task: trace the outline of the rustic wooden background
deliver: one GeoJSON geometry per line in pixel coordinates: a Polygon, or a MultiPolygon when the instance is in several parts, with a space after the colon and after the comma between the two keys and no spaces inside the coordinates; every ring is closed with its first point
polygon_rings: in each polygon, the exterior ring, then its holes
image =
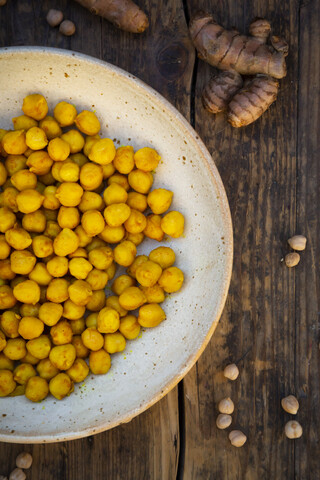
{"type": "Polygon", "coordinates": [[[234,268],[228,300],[218,328],[204,354],[183,381],[160,402],[127,424],[95,436],[65,443],[45,445],[0,444],[0,474],[7,474],[13,469],[16,455],[24,448],[33,454],[34,463],[27,475],[27,480],[85,480],[89,479],[132,480],[172,479],[195,480],[320,479],[319,313],[320,285],[318,270],[320,250],[319,194],[320,190],[320,46],[320,2],[316,0],[219,0],[136,0],[149,15],[151,28],[144,34],[136,36],[119,31],[105,21],[93,16],[71,0],[10,0],[0,10],[0,46],[19,45],[44,45],[75,50],[106,60],[131,72],[163,94],[192,124],[205,142],[217,165],[227,191],[234,224],[234,268]],[[199,94],[213,69],[197,59],[188,35],[187,25],[191,15],[199,8],[212,12],[223,25],[245,31],[253,17],[264,16],[271,21],[275,32],[285,37],[290,45],[287,76],[282,82],[278,100],[262,118],[252,125],[240,130],[231,129],[222,117],[213,118],[203,110],[199,94]],[[233,423],[248,434],[248,443],[241,450],[231,447],[226,432],[216,429],[217,401],[230,394],[236,405],[233,423]],[[298,418],[304,429],[303,438],[293,441],[284,438],[284,426],[290,416],[281,410],[280,399],[290,393],[296,394],[300,402],[298,418]],[[45,16],[49,8],[61,8],[77,25],[77,34],[70,38],[64,37],[46,24],[45,16]],[[285,267],[282,260],[288,248],[285,240],[295,233],[305,234],[309,242],[298,267],[292,270],[285,267]],[[241,374],[235,383],[225,381],[221,373],[223,366],[232,361],[238,363],[241,374]]]}

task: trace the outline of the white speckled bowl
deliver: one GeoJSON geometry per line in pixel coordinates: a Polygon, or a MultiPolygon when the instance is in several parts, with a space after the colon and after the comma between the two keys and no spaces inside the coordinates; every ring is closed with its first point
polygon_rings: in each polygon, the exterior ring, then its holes
{"type": "MultiPolygon", "coordinates": [[[[78,109],[93,108],[101,120],[103,134],[124,144],[130,143],[136,148],[152,146],[160,152],[163,163],[157,168],[154,187],[166,187],[174,191],[173,208],[181,211],[186,217],[185,238],[165,242],[176,250],[177,265],[183,269],[186,279],[182,290],[168,298],[164,306],[168,318],[159,327],[143,331],[140,339],[128,342],[125,352],[112,356],[112,367],[107,375],[88,377],[83,386],[77,384],[74,394],[60,402],[50,397],[40,404],[31,403],[24,397],[0,398],[0,440],[7,442],[32,443],[69,440],[97,433],[128,421],[152,405],[172,389],[194,364],[206,346],[216,327],[226,299],[232,268],[232,227],[227,198],[219,175],[210,155],[197,135],[184,118],[158,93],[131,75],[107,63],[74,52],[37,47],[0,48],[0,128],[10,128],[12,117],[19,115],[23,97],[28,94],[38,92],[46,97],[51,108],[60,100],[71,101],[78,109]]],[[[146,240],[138,249],[138,253],[148,252],[157,245],[146,240]]]]}

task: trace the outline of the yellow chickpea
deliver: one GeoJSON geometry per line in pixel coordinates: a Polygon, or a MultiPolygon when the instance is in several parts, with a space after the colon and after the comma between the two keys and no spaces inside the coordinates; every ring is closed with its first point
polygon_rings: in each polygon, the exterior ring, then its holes
{"type": "Polygon", "coordinates": [[[61,167],[59,171],[59,174],[62,182],[76,182],[79,180],[80,176],[80,167],[74,162],[70,160],[66,160],[61,163],[61,167]]]}
{"type": "Polygon", "coordinates": [[[39,402],[45,399],[47,396],[49,392],[49,387],[46,379],[43,378],[39,376],[34,376],[29,379],[26,385],[25,396],[30,400],[34,402],[39,402]]]}
{"type": "Polygon", "coordinates": [[[105,270],[112,264],[114,256],[113,253],[112,249],[110,247],[106,246],[106,247],[95,248],[89,252],[89,260],[92,265],[96,268],[101,270],[105,270]]]}
{"type": "Polygon", "coordinates": [[[81,133],[74,129],[72,129],[67,132],[61,135],[61,138],[69,144],[70,148],[70,153],[72,154],[80,152],[83,148],[85,143],[85,140],[81,133]]]}
{"type": "Polygon", "coordinates": [[[106,306],[115,310],[119,313],[120,317],[125,317],[123,316],[127,315],[128,311],[122,307],[121,306],[119,302],[119,297],[116,295],[112,295],[106,299],[106,306]]]}
{"type": "Polygon", "coordinates": [[[113,162],[110,163],[102,166],[103,174],[103,179],[107,179],[111,177],[115,172],[115,168],[113,162]]]}
{"type": "Polygon", "coordinates": [[[88,162],[88,158],[82,153],[76,153],[70,155],[70,160],[76,164],[81,168],[84,164],[88,162]]]}
{"type": "Polygon", "coordinates": [[[81,225],[80,224],[77,228],[76,226],[75,233],[76,233],[79,240],[79,247],[85,247],[91,243],[92,241],[92,237],[89,237],[86,233],[81,225]]]}
{"type": "Polygon", "coordinates": [[[65,301],[69,298],[69,282],[64,278],[55,278],[49,283],[46,294],[47,299],[51,302],[57,303],[61,303],[65,301]]]}
{"type": "Polygon", "coordinates": [[[5,233],[5,232],[13,227],[16,221],[16,215],[7,207],[1,207],[0,210],[0,232],[5,233]]]}
{"type": "Polygon", "coordinates": [[[52,326],[57,324],[61,317],[63,312],[63,307],[61,304],[57,303],[49,302],[45,302],[40,306],[39,311],[39,317],[45,325],[52,326]]]}
{"type": "Polygon", "coordinates": [[[5,334],[0,330],[0,352],[4,349],[7,343],[5,334]]]}
{"type": "Polygon", "coordinates": [[[89,368],[87,364],[84,360],[80,358],[76,358],[75,362],[74,363],[71,368],[67,370],[67,373],[73,382],[78,383],[84,381],[84,379],[88,376],[89,372],[89,368]]]}
{"type": "Polygon", "coordinates": [[[89,262],[84,258],[74,258],[69,261],[69,270],[71,275],[78,279],[82,279],[82,280],[86,279],[86,278],[93,267],[90,262],[89,262]]]}
{"type": "Polygon", "coordinates": [[[103,180],[103,172],[101,166],[90,162],[83,164],[80,170],[80,183],[83,189],[89,191],[96,190],[101,184],[103,180]]]}
{"type": "Polygon", "coordinates": [[[43,149],[47,146],[48,142],[45,132],[40,128],[36,126],[35,126],[26,131],[26,142],[27,146],[33,150],[39,150],[43,149]]]}
{"type": "Polygon", "coordinates": [[[88,254],[85,248],[78,247],[78,249],[74,252],[73,253],[68,255],[68,258],[72,259],[73,258],[88,258],[88,254]]]}
{"type": "Polygon", "coordinates": [[[35,304],[39,302],[40,296],[40,288],[38,284],[32,280],[25,280],[14,287],[13,292],[14,295],[17,300],[23,303],[31,304],[35,304]]]}
{"type": "Polygon", "coordinates": [[[64,182],[57,188],[56,195],[60,202],[63,206],[72,207],[79,205],[81,198],[83,194],[83,188],[79,184],[72,182],[64,182]]]}
{"type": "Polygon", "coordinates": [[[141,244],[145,237],[143,232],[137,233],[131,233],[127,232],[125,236],[125,240],[128,240],[135,244],[137,246],[139,246],[141,244]]]}
{"type": "Polygon", "coordinates": [[[2,193],[0,193],[1,203],[1,207],[6,207],[10,208],[13,212],[17,212],[19,211],[17,203],[17,197],[19,193],[19,192],[16,188],[12,187],[6,187],[2,193]]]}
{"type": "Polygon", "coordinates": [[[39,319],[36,317],[28,316],[22,318],[19,323],[19,328],[18,330],[21,337],[27,340],[31,340],[32,339],[37,338],[43,333],[44,327],[44,323],[39,319]]]}
{"type": "Polygon", "coordinates": [[[0,162],[0,186],[1,186],[5,183],[7,179],[8,173],[4,164],[0,162]]]}
{"type": "Polygon", "coordinates": [[[64,164],[64,162],[54,162],[51,169],[51,173],[53,177],[57,182],[62,183],[63,181],[60,175],[60,171],[62,167],[64,164]]]}
{"type": "Polygon", "coordinates": [[[53,221],[47,221],[46,230],[45,228],[44,234],[48,237],[54,239],[61,231],[62,230],[58,223],[53,221]]]}
{"type": "Polygon", "coordinates": [[[165,293],[162,287],[161,287],[157,284],[154,285],[150,287],[141,287],[142,290],[146,297],[147,301],[147,303],[162,303],[165,299],[165,293]]]}
{"type": "Polygon", "coordinates": [[[54,256],[47,264],[47,269],[49,273],[52,277],[59,278],[64,276],[67,274],[69,267],[69,263],[67,258],[58,256],[54,256]]]}
{"type": "Polygon", "coordinates": [[[64,228],[74,229],[80,222],[80,214],[77,208],[75,207],[67,207],[61,206],[59,210],[58,216],[57,218],[59,226],[63,229],[64,228]]]}
{"type": "Polygon", "coordinates": [[[161,223],[162,219],[160,215],[151,214],[146,217],[147,223],[146,227],[143,232],[146,237],[159,241],[163,241],[162,240],[164,236],[164,233],[162,229],[162,225],[161,223]]]}
{"type": "Polygon", "coordinates": [[[119,243],[125,236],[125,229],[122,224],[118,227],[110,227],[109,225],[105,225],[104,229],[103,230],[99,235],[99,237],[105,241],[105,242],[113,244],[115,243],[119,243]]]}
{"type": "Polygon", "coordinates": [[[164,216],[161,221],[161,227],[164,233],[174,238],[177,238],[183,235],[184,229],[184,216],[179,212],[175,211],[171,211],[164,216]]]}
{"type": "Polygon", "coordinates": [[[12,185],[18,190],[21,191],[27,189],[33,189],[36,187],[37,183],[37,176],[33,173],[30,171],[26,169],[22,169],[12,175],[11,180],[12,185]]]}
{"type": "Polygon", "coordinates": [[[119,327],[120,323],[120,318],[119,313],[115,310],[111,308],[108,307],[104,307],[99,313],[97,319],[97,330],[101,333],[112,333],[117,331],[119,327]]]}
{"type": "Polygon", "coordinates": [[[57,236],[54,240],[53,245],[54,253],[59,256],[66,256],[76,251],[79,246],[79,239],[75,232],[68,228],[64,228],[57,236]]]}
{"type": "Polygon", "coordinates": [[[123,275],[118,276],[114,281],[111,288],[114,293],[118,296],[127,288],[135,285],[135,280],[131,276],[123,274],[123,275]]]}
{"type": "Polygon", "coordinates": [[[26,354],[27,353],[26,348],[26,343],[24,339],[20,338],[12,338],[14,339],[9,338],[5,347],[3,350],[4,355],[11,360],[21,360],[26,354]]]}
{"type": "Polygon", "coordinates": [[[56,137],[49,141],[47,149],[49,155],[52,160],[57,162],[61,162],[67,159],[70,153],[70,145],[66,141],[59,137],[56,137]]]}
{"type": "Polygon", "coordinates": [[[30,378],[36,375],[36,371],[32,365],[26,363],[22,363],[16,367],[13,373],[15,382],[16,382],[22,385],[26,384],[29,379],[30,378]]]}
{"type": "Polygon", "coordinates": [[[142,290],[138,287],[133,286],[131,287],[127,287],[122,293],[119,297],[119,302],[121,306],[122,307],[127,310],[134,310],[140,307],[146,302],[146,297],[142,290]]]}
{"type": "Polygon", "coordinates": [[[57,222],[57,218],[58,212],[57,210],[52,210],[45,208],[40,209],[42,210],[48,222],[49,221],[57,222]]]}
{"type": "Polygon", "coordinates": [[[116,183],[113,183],[106,188],[103,193],[103,197],[106,204],[106,205],[117,204],[122,204],[126,203],[128,196],[128,194],[126,190],[120,185],[116,183]]]}
{"type": "Polygon", "coordinates": [[[31,245],[32,241],[30,234],[25,230],[21,228],[17,227],[14,227],[5,231],[5,238],[8,244],[16,250],[22,250],[27,248],[31,245]]]}
{"type": "Polygon", "coordinates": [[[161,214],[167,211],[171,205],[173,196],[173,192],[162,188],[158,188],[149,193],[147,198],[147,202],[150,208],[154,214],[161,214]]]}
{"type": "Polygon", "coordinates": [[[10,259],[3,259],[5,260],[0,260],[0,278],[3,280],[10,280],[14,279],[16,275],[14,271],[13,273],[11,266],[11,262],[10,259]]]}
{"type": "Polygon", "coordinates": [[[21,359],[21,362],[26,363],[33,365],[37,365],[39,363],[39,359],[38,359],[32,355],[27,351],[26,355],[21,359]]]}
{"type": "Polygon", "coordinates": [[[44,196],[43,207],[50,210],[54,210],[59,209],[59,208],[61,204],[57,197],[56,196],[57,187],[52,185],[53,186],[47,186],[44,191],[44,196]]]}
{"type": "Polygon", "coordinates": [[[100,127],[100,123],[98,119],[94,113],[90,111],[86,110],[83,110],[82,112],[77,115],[75,119],[75,123],[78,129],[83,133],[87,135],[95,135],[99,133],[100,127]]]}
{"type": "Polygon", "coordinates": [[[129,174],[133,169],[135,164],[134,161],[134,151],[132,146],[125,146],[117,148],[115,157],[113,161],[114,166],[118,172],[119,171],[122,174],[129,174]]]}
{"type": "Polygon", "coordinates": [[[69,286],[68,290],[70,298],[76,305],[80,305],[83,306],[87,305],[91,298],[93,293],[91,287],[86,281],[82,280],[77,280],[69,286]]]}
{"type": "Polygon", "coordinates": [[[26,151],[28,147],[26,143],[26,135],[24,130],[18,130],[16,131],[12,131],[5,134],[2,139],[1,144],[4,150],[7,154],[16,155],[22,155],[26,151]]]}
{"type": "Polygon", "coordinates": [[[90,243],[86,248],[87,252],[89,253],[93,250],[97,248],[105,247],[107,246],[106,242],[102,240],[102,239],[98,237],[93,237],[95,238],[92,238],[90,243]]]}
{"type": "Polygon", "coordinates": [[[11,264],[11,268],[14,273],[22,275],[28,275],[33,269],[36,262],[36,257],[30,252],[26,250],[20,251],[13,251],[10,257],[11,264]]]}
{"type": "Polygon", "coordinates": [[[51,238],[44,236],[46,235],[39,235],[35,237],[34,237],[32,241],[32,246],[34,254],[39,258],[44,258],[50,256],[53,252],[53,242],[51,238]]]}
{"type": "Polygon", "coordinates": [[[39,210],[28,214],[25,214],[22,219],[22,226],[25,230],[29,232],[40,233],[44,232],[47,223],[46,218],[43,212],[39,210]]]}
{"type": "Polygon", "coordinates": [[[8,310],[8,311],[3,312],[3,313],[0,318],[0,327],[2,331],[3,331],[7,338],[17,338],[19,335],[18,329],[19,327],[19,322],[21,318],[18,314],[13,311],[8,310]]]}
{"type": "Polygon", "coordinates": [[[22,110],[24,114],[38,121],[42,119],[47,115],[48,111],[48,105],[46,100],[43,95],[39,94],[33,94],[26,96],[23,100],[22,110]]]}
{"type": "Polygon", "coordinates": [[[149,172],[145,172],[139,169],[134,169],[136,170],[131,171],[128,176],[128,180],[130,187],[134,190],[139,193],[144,194],[148,193],[153,183],[153,177],[151,173],[149,172]]]}
{"type": "Polygon", "coordinates": [[[136,168],[146,172],[149,172],[156,169],[161,158],[159,154],[153,148],[145,147],[136,151],[134,155],[134,159],[136,167],[136,168]]]}
{"type": "Polygon", "coordinates": [[[6,357],[4,353],[0,353],[0,371],[5,370],[9,370],[13,372],[15,364],[14,361],[6,357]]]}
{"type": "Polygon", "coordinates": [[[39,127],[43,129],[46,134],[46,135],[49,140],[53,139],[53,138],[61,136],[62,132],[62,131],[58,123],[54,117],[48,115],[42,119],[39,123],[39,127]]]}
{"type": "Polygon", "coordinates": [[[54,366],[49,359],[50,358],[47,358],[40,360],[36,367],[36,369],[40,377],[43,378],[48,381],[59,373],[59,369],[54,366]]]}
{"type": "Polygon", "coordinates": [[[89,311],[96,312],[100,311],[104,307],[106,303],[106,299],[105,292],[104,290],[96,290],[94,291],[93,291],[92,295],[89,301],[86,306],[89,311]]]}
{"type": "Polygon", "coordinates": [[[26,214],[34,212],[40,208],[43,202],[44,198],[42,194],[35,190],[31,189],[25,189],[18,194],[16,198],[17,204],[19,211],[26,214]]]}
{"type": "Polygon", "coordinates": [[[85,322],[86,327],[89,328],[97,328],[97,324],[98,312],[94,312],[90,314],[89,314],[86,319],[85,322]]]}
{"type": "Polygon", "coordinates": [[[51,171],[45,174],[37,176],[41,182],[45,185],[45,187],[52,185],[55,181],[54,177],[52,176],[51,171]]]}
{"type": "Polygon", "coordinates": [[[1,371],[0,369],[0,397],[4,397],[9,395],[9,394],[13,392],[16,386],[16,382],[14,380],[13,374],[10,370],[6,369],[2,369],[1,371]]]}
{"type": "Polygon", "coordinates": [[[116,246],[113,253],[114,253],[114,259],[118,264],[126,267],[130,266],[133,262],[136,255],[137,250],[135,245],[131,242],[127,240],[124,240],[116,246]]]}
{"type": "Polygon", "coordinates": [[[137,269],[142,263],[147,261],[148,259],[149,258],[145,255],[138,255],[140,256],[136,256],[134,261],[129,267],[127,270],[127,273],[134,278],[136,278],[136,271],[137,269]]]}
{"type": "Polygon", "coordinates": [[[83,213],[90,210],[100,210],[104,207],[104,203],[102,197],[98,194],[94,192],[89,191],[85,191],[83,194],[81,201],[78,207],[81,212],[83,213]]]}
{"type": "Polygon", "coordinates": [[[145,216],[141,212],[137,210],[131,209],[130,215],[129,215],[128,219],[124,222],[124,226],[127,232],[130,233],[134,234],[141,233],[143,232],[147,225],[147,221],[145,216]]]}
{"type": "Polygon", "coordinates": [[[111,366],[111,358],[109,354],[103,349],[99,349],[101,350],[90,352],[89,359],[89,365],[90,369],[93,374],[106,374],[109,370],[111,366]]]}
{"type": "Polygon", "coordinates": [[[41,359],[47,358],[51,349],[51,343],[49,337],[46,335],[41,335],[41,336],[35,339],[31,340],[28,341],[26,345],[28,352],[36,358],[41,359]]]}
{"type": "Polygon", "coordinates": [[[29,279],[32,280],[41,286],[48,286],[52,279],[52,277],[49,273],[45,264],[41,262],[36,262],[35,266],[31,272],[29,274],[29,279]]]}
{"type": "Polygon", "coordinates": [[[149,260],[147,260],[137,267],[136,272],[136,278],[139,283],[144,287],[151,287],[155,285],[159,279],[162,273],[162,269],[159,264],[156,263],[149,260]]]}
{"type": "Polygon", "coordinates": [[[77,114],[76,108],[71,104],[64,101],[61,101],[55,106],[54,111],[54,117],[61,127],[69,126],[73,124],[75,121],[77,114]]]}
{"type": "Polygon", "coordinates": [[[83,343],[89,350],[93,351],[97,351],[101,349],[103,347],[104,339],[103,335],[95,328],[93,327],[89,327],[84,330],[81,335],[81,340],[82,338],[83,343]]]}
{"type": "Polygon", "coordinates": [[[76,351],[74,346],[70,343],[67,344],[54,346],[51,350],[49,354],[49,358],[52,364],[60,370],[66,370],[71,367],[76,357],[76,351]]]}
{"type": "Polygon", "coordinates": [[[90,135],[86,136],[85,140],[85,144],[83,148],[83,152],[86,157],[88,157],[92,147],[97,141],[101,139],[100,135],[98,134],[91,136],[90,135]]]}
{"type": "Polygon", "coordinates": [[[49,390],[50,392],[56,399],[61,400],[72,393],[74,389],[74,385],[72,380],[71,379],[68,374],[64,373],[59,373],[49,381],[49,390]]]}
{"type": "Polygon", "coordinates": [[[1,310],[5,309],[12,308],[16,305],[17,301],[14,295],[13,294],[13,290],[10,286],[6,285],[1,285],[0,288],[0,308],[1,310]]]}
{"type": "Polygon", "coordinates": [[[68,321],[66,320],[60,320],[59,322],[50,328],[50,334],[52,342],[55,345],[63,345],[71,343],[73,334],[71,327],[68,321]]]}
{"type": "Polygon", "coordinates": [[[74,321],[75,320],[81,319],[85,313],[86,307],[84,306],[77,305],[74,303],[69,299],[68,300],[64,302],[63,315],[66,319],[74,321]]]}
{"type": "Polygon", "coordinates": [[[149,260],[159,264],[163,270],[164,269],[170,267],[174,264],[175,260],[175,254],[173,250],[169,247],[158,247],[150,252],[149,256],[149,260]]]}
{"type": "Polygon", "coordinates": [[[26,304],[21,304],[19,309],[19,313],[20,313],[22,317],[27,316],[31,316],[38,317],[39,310],[40,308],[40,304],[38,303],[34,305],[26,304]]]}
{"type": "Polygon", "coordinates": [[[164,312],[160,305],[156,303],[147,304],[140,307],[139,312],[138,321],[141,326],[149,328],[154,327],[160,324],[166,317],[164,312]]]}
{"type": "Polygon", "coordinates": [[[98,141],[93,144],[88,156],[90,160],[98,164],[103,165],[107,165],[112,162],[116,154],[116,150],[114,144],[112,140],[107,138],[97,140],[98,141]]]}
{"type": "MultiPolygon", "coordinates": [[[[80,334],[73,336],[72,343],[74,346],[76,350],[76,357],[79,358],[87,358],[87,357],[89,354],[89,350],[83,343],[80,334]]],[[[75,323],[76,322],[72,322],[71,326],[73,326],[75,323]]],[[[84,332],[85,327],[84,329],[80,332],[81,334],[83,330],[84,332]]]]}
{"type": "Polygon", "coordinates": [[[126,346],[126,340],[124,336],[119,332],[114,332],[116,333],[109,333],[105,335],[104,340],[104,348],[109,354],[113,354],[124,350],[126,346]]]}
{"type": "Polygon", "coordinates": [[[163,272],[160,278],[159,279],[159,285],[163,288],[165,292],[169,293],[173,293],[179,291],[182,286],[184,279],[184,275],[182,271],[177,267],[167,267],[163,272]]]}
{"type": "Polygon", "coordinates": [[[34,119],[26,115],[20,115],[20,116],[12,118],[13,126],[14,130],[20,130],[22,129],[26,131],[33,127],[37,127],[38,126],[38,122],[34,119]]]}
{"type": "Polygon", "coordinates": [[[86,278],[86,280],[89,284],[91,286],[92,290],[100,290],[105,288],[107,284],[108,280],[108,275],[105,271],[99,270],[95,268],[96,269],[92,269],[86,278]]]}
{"type": "Polygon", "coordinates": [[[141,327],[137,319],[138,318],[133,315],[127,315],[122,318],[121,317],[120,323],[119,330],[124,337],[129,340],[131,340],[137,338],[140,332],[141,328],[141,327]]]}
{"type": "Polygon", "coordinates": [[[0,128],[0,155],[4,157],[7,157],[7,154],[4,149],[2,145],[2,140],[6,133],[8,133],[8,130],[7,130],[0,128]]]}
{"type": "Polygon", "coordinates": [[[26,164],[29,168],[30,171],[37,175],[44,175],[49,173],[53,163],[53,161],[50,157],[46,151],[39,150],[39,151],[34,152],[29,156],[27,161],[26,164]]]}
{"type": "Polygon", "coordinates": [[[121,186],[127,191],[129,191],[130,187],[127,176],[119,173],[116,173],[108,177],[107,183],[109,186],[115,183],[121,186]]]}
{"type": "Polygon", "coordinates": [[[97,210],[90,210],[85,212],[84,212],[81,219],[81,223],[83,228],[89,237],[90,236],[95,236],[101,233],[103,230],[105,226],[105,222],[103,217],[101,213],[97,210]]]}
{"type": "Polygon", "coordinates": [[[127,204],[133,209],[138,211],[143,212],[147,209],[148,206],[147,201],[147,196],[143,194],[136,192],[132,191],[128,193],[128,195],[127,204]]]}
{"type": "Polygon", "coordinates": [[[8,257],[10,254],[11,249],[10,245],[6,242],[5,237],[6,236],[2,235],[0,237],[0,259],[2,260],[8,258],[8,257]]]}
{"type": "Polygon", "coordinates": [[[71,321],[70,324],[74,335],[81,335],[81,333],[85,330],[86,326],[84,317],[79,319],[71,321]]]}

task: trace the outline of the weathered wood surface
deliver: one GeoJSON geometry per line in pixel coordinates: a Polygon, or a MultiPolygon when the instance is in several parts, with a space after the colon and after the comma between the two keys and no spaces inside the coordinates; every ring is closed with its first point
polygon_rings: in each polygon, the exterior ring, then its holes
{"type": "MultiPolygon", "coordinates": [[[[133,73],[160,92],[191,121],[212,154],[226,187],[234,224],[235,249],[233,277],[225,310],[215,334],[201,358],[179,386],[157,404],[127,424],[89,438],[60,444],[25,446],[35,457],[27,478],[31,480],[140,479],[220,480],[293,479],[311,480],[320,478],[319,361],[319,215],[320,172],[319,168],[320,84],[320,4],[315,0],[219,1],[200,0],[139,1],[150,17],[150,29],[145,35],[135,36],[119,31],[105,21],[93,16],[74,2],[65,0],[31,2],[8,0],[7,6],[0,8],[0,45],[44,45],[72,49],[104,59],[133,73]],[[196,59],[187,32],[187,19],[199,8],[214,12],[217,19],[227,27],[235,26],[243,32],[255,16],[265,16],[271,21],[275,31],[289,40],[288,76],[281,83],[281,90],[277,101],[264,116],[253,125],[241,130],[231,129],[222,116],[212,117],[203,110],[200,99],[201,90],[214,69],[196,59]],[[248,434],[248,443],[240,450],[230,446],[227,432],[216,430],[217,401],[230,394],[236,406],[232,424],[248,434]],[[281,410],[280,398],[290,393],[295,393],[301,402],[298,417],[304,428],[303,438],[293,442],[284,437],[283,428],[290,416],[281,410]],[[63,37],[45,23],[46,10],[53,7],[62,9],[77,24],[77,34],[70,38],[63,37]],[[281,261],[288,249],[286,238],[297,232],[308,236],[308,245],[297,268],[288,270],[281,261]],[[224,381],[221,371],[230,360],[238,363],[241,374],[235,383],[224,381]]],[[[0,444],[0,473],[9,473],[23,445],[0,444]]]]}

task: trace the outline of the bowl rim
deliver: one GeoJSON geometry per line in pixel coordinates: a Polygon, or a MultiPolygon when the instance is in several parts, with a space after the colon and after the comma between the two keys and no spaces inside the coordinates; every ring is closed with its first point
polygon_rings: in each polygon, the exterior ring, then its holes
{"type": "Polygon", "coordinates": [[[226,253],[225,258],[226,266],[220,283],[222,293],[217,303],[216,311],[212,313],[212,323],[199,349],[191,354],[186,361],[182,369],[172,378],[147,402],[131,410],[122,419],[111,422],[106,422],[84,429],[61,434],[27,436],[27,435],[0,434],[0,441],[11,443],[49,443],[79,439],[111,429],[128,422],[151,407],[171,391],[193,367],[207,346],[216,328],[224,308],[231,280],[233,261],[233,231],[231,214],[226,192],[218,170],[211,155],[199,135],[182,114],[162,95],[153,88],[133,74],[119,67],[98,58],[72,50],[40,46],[9,46],[0,48],[0,59],[6,55],[35,53],[61,56],[101,66],[121,77],[139,89],[149,94],[150,99],[172,116],[174,116],[183,128],[183,132],[200,152],[206,169],[218,191],[223,223],[225,231],[225,241],[226,253]]]}

